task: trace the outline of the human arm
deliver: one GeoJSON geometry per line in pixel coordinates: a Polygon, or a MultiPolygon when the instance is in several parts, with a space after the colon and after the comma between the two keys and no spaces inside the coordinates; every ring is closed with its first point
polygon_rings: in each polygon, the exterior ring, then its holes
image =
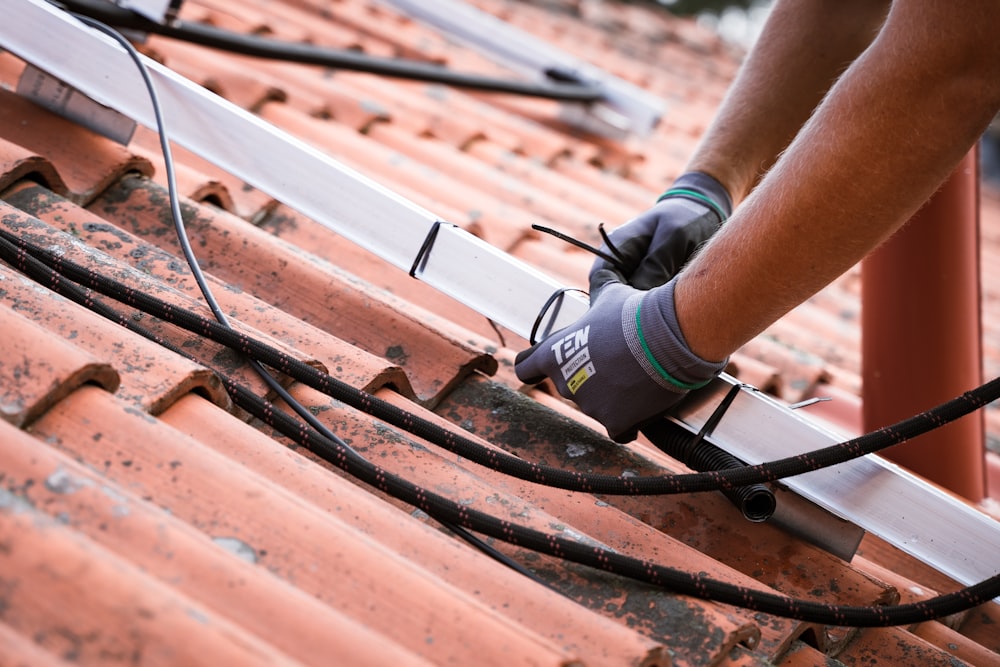
{"type": "Polygon", "coordinates": [[[735,205],[742,201],[799,131],[837,78],[872,41],[883,24],[890,2],[886,0],[777,0],[770,11],[761,33],[711,123],[688,162],[686,170],[711,174],[727,187],[735,205]]]}
{"type": "MultiPolygon", "coordinates": [[[[1000,107],[1000,42],[993,34],[1000,8],[985,0],[942,6],[929,0],[896,0],[875,40],[866,48],[869,33],[860,33],[853,45],[832,55],[821,30],[800,43],[771,25],[738,79],[689,166],[724,181],[735,201],[746,200],[670,285],[671,298],[655,300],[680,326],[674,337],[685,347],[682,355],[708,371],[784,314],[844,272],[904,223],[965,155],[1000,107]],[[798,64],[818,58],[820,74],[802,72],[798,64]],[[797,85],[776,71],[785,66],[802,77],[797,85]],[[861,53],[838,79],[852,51],[861,53]],[[800,132],[793,131],[798,119],[806,123],[800,132]],[[773,164],[755,188],[760,173],[773,164]],[[837,82],[827,91],[826,80],[837,82]]],[[[637,412],[632,395],[606,392],[596,408],[580,405],[590,415],[627,407],[635,425],[656,414],[652,408],[637,412]]],[[[619,342],[599,343],[618,346],[623,363],[608,363],[603,377],[628,372],[643,355],[622,347],[619,342]]],[[[774,9],[831,7],[830,2],[804,0],[800,3],[782,2],[774,9]]],[[[670,351],[653,348],[651,353],[672,373],[670,351]]],[[[537,369],[535,353],[521,354],[517,368],[537,369]]],[[[600,392],[602,368],[588,380],[594,394],[600,392]]],[[[565,397],[574,398],[555,374],[547,373],[565,397]]],[[[825,23],[814,15],[809,30],[816,30],[825,23]]],[[[618,318],[623,329],[629,315],[623,307],[618,318]]],[[[663,409],[678,398],[667,396],[659,407],[663,409]]],[[[552,339],[536,347],[548,351],[552,339]]]]}
{"type": "MultiPolygon", "coordinates": [[[[764,30],[728,92],[716,116],[677,182],[670,185],[655,205],[611,232],[611,241],[635,266],[625,279],[639,289],[650,289],[672,278],[696,248],[710,238],[794,136],[840,73],[872,40],[884,20],[889,0],[780,0],[770,12],[764,30]]],[[[591,275],[610,267],[610,263],[600,258],[592,266],[591,275]]]]}
{"type": "Polygon", "coordinates": [[[730,219],[680,274],[674,294],[678,321],[693,352],[706,359],[722,359],[855,264],[902,225],[933,192],[975,142],[1000,107],[1000,43],[995,34],[1000,7],[991,1],[940,4],[929,0],[896,0],[878,36],[842,75],[791,144],[730,219]]]}

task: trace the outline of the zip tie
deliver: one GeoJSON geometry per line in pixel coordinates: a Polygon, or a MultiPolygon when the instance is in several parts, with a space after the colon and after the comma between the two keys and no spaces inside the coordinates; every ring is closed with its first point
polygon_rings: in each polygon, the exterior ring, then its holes
{"type": "Polygon", "coordinates": [[[409,272],[410,277],[415,278],[418,268],[423,271],[439,229],[441,225],[446,224],[457,227],[454,223],[450,223],[440,220],[438,220],[433,223],[426,236],[414,260],[409,272]]]}
{"type": "Polygon", "coordinates": [[[699,445],[707,436],[711,435],[715,428],[719,423],[731,404],[742,389],[749,386],[742,383],[738,383],[733,385],[715,409],[691,442],[689,447],[693,448],[699,445]]]}
{"type": "Polygon", "coordinates": [[[604,230],[603,223],[600,223],[598,228],[602,238],[614,255],[607,253],[602,250],[570,236],[555,229],[536,224],[531,225],[532,229],[551,235],[574,246],[587,251],[595,255],[600,257],[611,264],[619,271],[624,272],[624,258],[618,250],[611,242],[609,237],[604,230]]]}
{"type": "MultiPolygon", "coordinates": [[[[529,344],[534,345],[537,343],[536,336],[537,331],[545,315],[552,306],[556,303],[556,307],[549,324],[557,318],[562,301],[562,297],[566,292],[575,291],[588,295],[586,291],[578,288],[570,287],[565,287],[557,290],[548,298],[538,314],[532,326],[529,336],[529,344]]],[[[547,328],[542,336],[546,337],[551,333],[551,329],[547,328]]]]}

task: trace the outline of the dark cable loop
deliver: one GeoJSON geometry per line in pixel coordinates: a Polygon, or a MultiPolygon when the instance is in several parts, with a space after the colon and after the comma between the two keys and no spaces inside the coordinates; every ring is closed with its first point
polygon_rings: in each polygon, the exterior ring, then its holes
{"type": "Polygon", "coordinates": [[[566,292],[575,291],[587,295],[587,292],[579,288],[565,287],[557,290],[546,300],[535,319],[529,334],[529,344],[534,345],[538,342],[536,338],[537,331],[550,308],[555,304],[555,311],[550,319],[550,323],[542,337],[547,337],[551,332],[551,323],[555,321],[561,306],[562,297],[566,292]]]}

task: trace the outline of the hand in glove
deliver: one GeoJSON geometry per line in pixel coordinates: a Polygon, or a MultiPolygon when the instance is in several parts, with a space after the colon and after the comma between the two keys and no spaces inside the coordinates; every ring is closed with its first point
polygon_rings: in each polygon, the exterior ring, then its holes
{"type": "Polygon", "coordinates": [[[605,426],[610,437],[619,442],[628,442],[636,437],[638,429],[648,422],[661,416],[690,390],[704,385],[722,371],[726,362],[707,362],[690,351],[677,322],[673,298],[674,280],[647,292],[623,284],[621,275],[612,270],[601,270],[591,277],[591,307],[578,321],[517,355],[514,370],[521,381],[532,384],[542,381],[546,376],[552,379],[561,395],[576,402],[582,410],[605,426]]]}
{"type": "MultiPolygon", "coordinates": [[[[700,172],[688,172],[677,179],[671,188],[660,197],[656,205],[612,232],[610,238],[617,253],[610,251],[607,245],[601,248],[606,253],[619,255],[626,273],[624,282],[640,289],[649,289],[665,283],[676,275],[697,248],[711,237],[731,213],[732,206],[730,196],[724,187],[712,177],[700,172]]],[[[596,272],[614,268],[607,260],[598,257],[590,270],[591,282],[596,272]]]]}

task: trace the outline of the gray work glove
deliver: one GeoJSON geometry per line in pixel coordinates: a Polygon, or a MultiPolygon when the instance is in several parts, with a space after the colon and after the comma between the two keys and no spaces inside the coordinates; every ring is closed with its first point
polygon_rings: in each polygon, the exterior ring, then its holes
{"type": "MultiPolygon", "coordinates": [[[[731,199],[726,189],[714,178],[701,172],[688,172],[679,177],[652,208],[613,231],[609,236],[618,253],[625,272],[625,282],[639,289],[649,289],[665,283],[677,274],[696,249],[713,235],[732,211],[731,199]]],[[[591,280],[596,272],[612,268],[611,262],[599,257],[593,264],[590,272],[591,280]]],[[[616,254],[605,245],[601,249],[608,254],[616,254]]]]}
{"type": "Polygon", "coordinates": [[[726,362],[708,362],[695,355],[688,347],[678,324],[674,308],[673,281],[647,292],[624,284],[622,275],[612,270],[601,270],[591,277],[591,308],[576,322],[515,356],[515,372],[521,381],[532,384],[551,378],[561,395],[576,402],[582,411],[603,424],[612,440],[625,443],[634,439],[639,428],[661,416],[690,390],[703,386],[722,371],[726,362]]]}

